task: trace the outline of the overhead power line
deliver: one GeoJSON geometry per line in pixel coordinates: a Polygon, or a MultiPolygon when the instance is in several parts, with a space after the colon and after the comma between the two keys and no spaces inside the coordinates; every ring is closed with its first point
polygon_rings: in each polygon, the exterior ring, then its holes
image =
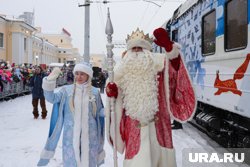
{"type": "Polygon", "coordinates": [[[160,5],[150,0],[143,0],[143,1],[151,3],[159,7],[162,7],[160,5]]]}
{"type": "MultiPolygon", "coordinates": [[[[91,3],[101,3],[105,4],[110,3],[115,3],[134,2],[142,1],[152,3],[160,7],[160,5],[155,2],[183,2],[186,0],[115,0],[117,1],[111,0],[113,1],[108,0],[104,0],[102,1],[88,1],[91,3]]],[[[87,4],[84,6],[88,5],[90,4],[87,4]]]]}

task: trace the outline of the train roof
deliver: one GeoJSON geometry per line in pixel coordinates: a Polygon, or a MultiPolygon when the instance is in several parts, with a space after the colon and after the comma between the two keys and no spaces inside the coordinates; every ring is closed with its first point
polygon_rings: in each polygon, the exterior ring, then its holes
{"type": "Polygon", "coordinates": [[[193,6],[199,2],[200,1],[202,0],[188,0],[186,1],[178,7],[175,11],[173,15],[173,19],[172,17],[173,20],[179,18],[181,16],[193,6]]]}

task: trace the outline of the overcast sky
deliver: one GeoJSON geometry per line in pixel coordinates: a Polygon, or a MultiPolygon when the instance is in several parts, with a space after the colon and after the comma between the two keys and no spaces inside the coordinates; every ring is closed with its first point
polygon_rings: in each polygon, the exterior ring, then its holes
{"type": "MultiPolygon", "coordinates": [[[[113,41],[124,41],[128,33],[129,34],[138,27],[147,33],[152,34],[153,30],[161,25],[172,16],[174,11],[184,0],[153,0],[153,2],[161,6],[160,7],[152,3],[146,2],[142,0],[110,0],[112,3],[105,4],[101,3],[92,3],[90,7],[90,53],[106,53],[106,42],[107,44],[105,30],[107,15],[107,8],[110,7],[111,19],[114,28],[113,41]]],[[[64,28],[70,32],[73,40],[72,41],[74,47],[79,48],[80,54],[82,55],[84,51],[84,7],[78,7],[78,4],[83,4],[85,0],[0,0],[1,3],[0,8],[0,14],[4,14],[8,16],[12,16],[16,17],[26,11],[30,12],[35,11],[35,27],[41,27],[43,33],[61,33],[62,28],[64,28]]],[[[115,57],[122,50],[120,49],[114,49],[115,57]]],[[[95,2],[103,2],[102,1],[92,0],[95,2]]]]}

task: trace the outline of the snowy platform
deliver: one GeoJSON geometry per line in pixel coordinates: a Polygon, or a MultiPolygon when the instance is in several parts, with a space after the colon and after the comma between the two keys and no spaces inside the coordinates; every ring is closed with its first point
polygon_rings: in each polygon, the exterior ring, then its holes
{"type": "MultiPolygon", "coordinates": [[[[6,102],[4,101],[0,102],[0,167],[35,167],[39,159],[40,154],[43,148],[47,138],[52,104],[46,103],[48,112],[48,116],[46,120],[42,120],[40,116],[37,120],[33,119],[32,110],[32,105],[31,103],[32,99],[31,95],[26,95],[6,102]]],[[[183,130],[173,130],[173,136],[174,146],[176,150],[177,163],[178,167],[182,167],[182,153],[183,149],[190,148],[198,148],[206,150],[215,151],[215,148],[220,147],[213,141],[204,134],[189,124],[183,124],[183,130]]],[[[48,166],[51,167],[62,167],[62,157],[61,152],[62,146],[60,141],[56,151],[55,157],[51,160],[48,166]]],[[[106,155],[105,163],[102,167],[113,167],[113,153],[112,149],[106,141],[105,145],[106,155]]],[[[122,164],[123,156],[119,155],[118,159],[119,167],[123,166],[122,164]]],[[[241,167],[245,167],[248,165],[241,165],[241,167]]],[[[105,97],[102,94],[102,96],[105,101],[105,97]]],[[[236,167],[237,165],[233,165],[236,167]]]]}

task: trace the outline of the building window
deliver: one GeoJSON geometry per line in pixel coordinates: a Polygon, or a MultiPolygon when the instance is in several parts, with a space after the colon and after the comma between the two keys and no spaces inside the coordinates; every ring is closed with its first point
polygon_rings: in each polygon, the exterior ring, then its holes
{"type": "Polygon", "coordinates": [[[4,38],[4,34],[2,33],[0,33],[0,47],[3,48],[4,38]]]}
{"type": "Polygon", "coordinates": [[[58,63],[61,63],[61,59],[59,57],[58,59],[58,63]]]}
{"type": "Polygon", "coordinates": [[[225,22],[225,50],[228,51],[234,50],[243,49],[247,46],[248,28],[247,17],[248,15],[247,10],[248,3],[247,5],[247,0],[231,0],[226,4],[225,11],[225,17],[226,15],[225,22]]]}
{"type": "Polygon", "coordinates": [[[62,51],[65,53],[66,53],[66,51],[62,51]]]}
{"type": "Polygon", "coordinates": [[[214,9],[213,11],[212,11],[205,15],[204,16],[202,19],[202,54],[206,56],[209,55],[213,54],[215,53],[216,39],[216,13],[214,9]]]}
{"type": "Polygon", "coordinates": [[[61,43],[63,43],[63,39],[61,39],[61,43]]]}
{"type": "Polygon", "coordinates": [[[24,49],[26,52],[27,48],[27,38],[24,38],[24,49]]]}

